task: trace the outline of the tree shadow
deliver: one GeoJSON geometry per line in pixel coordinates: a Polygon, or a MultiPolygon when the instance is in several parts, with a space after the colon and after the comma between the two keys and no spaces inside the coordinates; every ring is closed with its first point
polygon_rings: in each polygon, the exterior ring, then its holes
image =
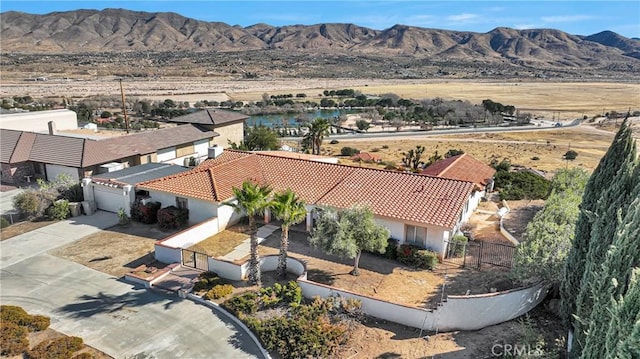
{"type": "Polygon", "coordinates": [[[307,274],[307,279],[316,282],[328,285],[333,285],[335,281],[335,274],[330,273],[330,272],[319,269],[308,269],[307,274]]]}
{"type": "Polygon", "coordinates": [[[170,309],[172,305],[183,300],[175,295],[165,295],[161,293],[143,290],[131,291],[124,294],[118,295],[107,294],[101,291],[95,294],[87,294],[79,296],[77,301],[66,305],[58,309],[57,311],[70,314],[74,318],[88,318],[98,314],[109,313],[113,313],[127,308],[138,307],[153,303],[164,302],[164,310],[170,309]]]}

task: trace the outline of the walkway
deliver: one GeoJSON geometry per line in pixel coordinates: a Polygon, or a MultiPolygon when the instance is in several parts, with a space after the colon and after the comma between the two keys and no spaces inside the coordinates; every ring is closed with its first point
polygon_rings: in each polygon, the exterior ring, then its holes
{"type": "Polygon", "coordinates": [[[117,223],[117,214],[99,212],[91,216],[84,216],[61,222],[0,242],[0,303],[23,306],[28,312],[50,316],[52,328],[66,334],[83,337],[86,343],[116,358],[249,358],[262,357],[259,349],[245,332],[216,311],[188,300],[133,286],[114,277],[66,260],[47,254],[48,250],[64,245],[117,223]]]}
{"type": "MultiPolygon", "coordinates": [[[[219,258],[228,261],[235,261],[240,260],[250,255],[250,238],[248,238],[241,243],[241,244],[234,248],[234,250],[219,258]]],[[[268,224],[261,227],[257,230],[258,243],[262,243],[267,237],[280,228],[279,226],[271,225],[268,224]]]]}

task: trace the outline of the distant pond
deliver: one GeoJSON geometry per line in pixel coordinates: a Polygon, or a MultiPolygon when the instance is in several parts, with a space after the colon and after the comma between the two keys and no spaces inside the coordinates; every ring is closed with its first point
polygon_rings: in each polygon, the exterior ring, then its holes
{"type": "Polygon", "coordinates": [[[315,111],[300,113],[281,114],[269,115],[258,115],[252,116],[244,122],[249,126],[260,125],[272,128],[277,127],[285,127],[294,128],[305,122],[311,122],[317,118],[324,118],[329,119],[336,118],[342,114],[352,114],[362,112],[359,110],[317,110],[315,111]]]}

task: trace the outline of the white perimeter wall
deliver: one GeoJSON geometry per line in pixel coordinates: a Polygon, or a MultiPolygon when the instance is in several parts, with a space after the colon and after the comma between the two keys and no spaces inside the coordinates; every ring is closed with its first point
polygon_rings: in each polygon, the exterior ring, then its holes
{"type": "MultiPolygon", "coordinates": [[[[235,213],[235,209],[232,207],[218,202],[216,210],[216,215],[218,218],[220,231],[224,230],[225,228],[238,222],[243,216],[243,214],[235,213]]],[[[235,200],[230,202],[236,203],[235,200]]]]}

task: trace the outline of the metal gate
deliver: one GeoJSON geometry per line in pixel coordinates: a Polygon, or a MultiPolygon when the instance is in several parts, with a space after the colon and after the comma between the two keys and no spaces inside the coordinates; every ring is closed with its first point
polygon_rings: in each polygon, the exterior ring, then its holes
{"type": "Polygon", "coordinates": [[[192,268],[208,271],[209,267],[208,266],[208,256],[204,253],[197,252],[186,249],[182,249],[182,265],[192,268]]]}
{"type": "Polygon", "coordinates": [[[458,265],[462,267],[466,267],[478,269],[484,264],[492,265],[510,268],[513,266],[513,258],[516,248],[514,245],[495,242],[477,241],[468,241],[467,243],[451,242],[447,242],[447,252],[444,259],[445,262],[458,265]]]}

